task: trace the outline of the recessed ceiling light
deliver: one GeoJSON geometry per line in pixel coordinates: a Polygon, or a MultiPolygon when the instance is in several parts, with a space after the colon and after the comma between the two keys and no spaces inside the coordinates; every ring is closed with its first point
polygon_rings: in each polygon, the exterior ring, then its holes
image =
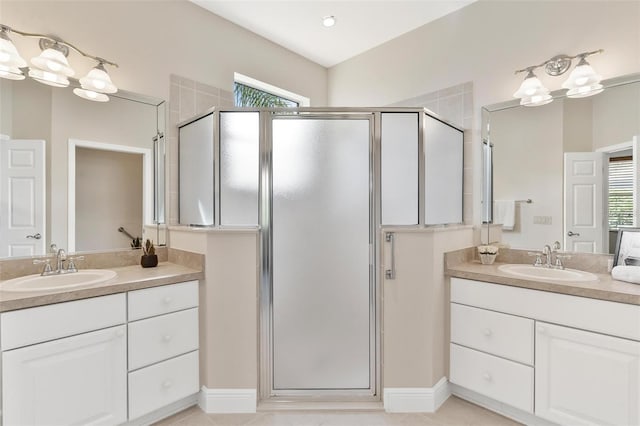
{"type": "Polygon", "coordinates": [[[330,16],[326,16],[322,18],[322,23],[324,27],[331,27],[335,25],[336,21],[336,20],[335,16],[331,15],[330,16]]]}

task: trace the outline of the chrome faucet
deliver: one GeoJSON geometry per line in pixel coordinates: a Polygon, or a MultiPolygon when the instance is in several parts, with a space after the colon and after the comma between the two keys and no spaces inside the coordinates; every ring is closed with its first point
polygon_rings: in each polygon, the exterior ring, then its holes
{"type": "Polygon", "coordinates": [[[67,256],[65,250],[60,248],[57,252],[56,257],[56,268],[55,273],[64,273],[63,262],[67,260],[67,256]]]}
{"type": "Polygon", "coordinates": [[[43,259],[34,259],[32,264],[45,264],[41,273],[42,276],[79,272],[74,261],[77,260],[83,260],[84,256],[67,257],[66,251],[63,249],[58,249],[55,244],[51,244],[51,251],[49,252],[56,254],[56,268],[52,269],[51,262],[52,258],[48,257],[43,259]],[[64,262],[68,260],[68,264],[65,270],[64,266],[64,262]]]}
{"type": "Polygon", "coordinates": [[[552,265],[552,250],[550,245],[545,245],[542,252],[546,259],[544,266],[549,269],[552,265]]]}
{"type": "Polygon", "coordinates": [[[545,260],[544,267],[549,268],[564,269],[561,258],[567,258],[570,256],[562,256],[557,254],[557,252],[561,247],[559,241],[555,241],[553,245],[545,245],[541,254],[545,256],[545,260]],[[555,253],[555,262],[553,256],[555,253]]]}

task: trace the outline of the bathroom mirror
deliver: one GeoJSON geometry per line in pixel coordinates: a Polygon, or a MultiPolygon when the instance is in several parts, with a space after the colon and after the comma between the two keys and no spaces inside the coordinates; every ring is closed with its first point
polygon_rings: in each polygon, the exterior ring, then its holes
{"type": "Polygon", "coordinates": [[[493,223],[510,222],[508,210],[514,205],[513,228],[503,226],[502,241],[511,247],[541,250],[544,245],[559,241],[565,251],[605,253],[613,253],[618,229],[624,226],[640,226],[640,198],[638,181],[640,166],[638,147],[640,140],[640,73],[603,81],[606,90],[594,96],[583,98],[566,98],[563,91],[553,92],[554,102],[536,107],[523,107],[515,100],[483,107],[483,139],[489,141],[493,147],[493,223]],[[507,210],[507,217],[498,218],[500,209],[507,210]]]}
{"type": "Polygon", "coordinates": [[[131,248],[132,238],[150,238],[158,245],[167,241],[164,233],[165,103],[161,100],[123,91],[110,96],[109,102],[91,102],[74,95],[71,88],[54,88],[31,80],[13,81],[0,79],[0,200],[2,211],[0,215],[1,257],[18,257],[44,254],[52,243],[71,252],[99,251],[131,248]]]}

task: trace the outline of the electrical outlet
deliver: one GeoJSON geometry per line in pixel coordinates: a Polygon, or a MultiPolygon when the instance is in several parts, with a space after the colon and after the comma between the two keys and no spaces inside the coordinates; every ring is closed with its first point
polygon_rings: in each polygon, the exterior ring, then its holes
{"type": "Polygon", "coordinates": [[[552,216],[534,216],[533,219],[533,224],[547,225],[551,225],[552,223],[552,216]]]}

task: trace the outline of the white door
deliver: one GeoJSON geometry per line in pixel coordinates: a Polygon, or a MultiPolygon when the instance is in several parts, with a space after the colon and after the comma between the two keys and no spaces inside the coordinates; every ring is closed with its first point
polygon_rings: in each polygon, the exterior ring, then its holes
{"type": "Polygon", "coordinates": [[[15,256],[28,256],[44,254],[46,237],[45,232],[45,140],[0,140],[0,257],[15,256]]]}
{"type": "Polygon", "coordinates": [[[126,327],[123,325],[102,330],[3,352],[2,356],[3,372],[2,387],[3,425],[115,425],[127,421],[127,382],[126,327]]]}
{"type": "Polygon", "coordinates": [[[577,153],[564,153],[564,248],[568,251],[593,253],[606,252],[604,244],[606,231],[604,224],[605,217],[604,210],[604,194],[603,189],[604,183],[603,160],[605,155],[601,152],[581,152],[577,153]]]}
{"type": "Polygon", "coordinates": [[[536,322],[535,358],[535,414],[544,418],[560,424],[581,425],[640,425],[640,342],[539,322],[536,322]]]}

